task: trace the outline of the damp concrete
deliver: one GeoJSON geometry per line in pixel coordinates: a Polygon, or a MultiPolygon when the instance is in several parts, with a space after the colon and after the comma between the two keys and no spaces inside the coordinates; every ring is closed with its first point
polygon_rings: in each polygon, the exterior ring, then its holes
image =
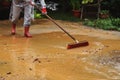
{"type": "Polygon", "coordinates": [[[60,25],[78,40],[81,41],[86,40],[89,42],[89,46],[81,47],[68,50],[66,49],[67,44],[75,42],[69,37],[55,25],[53,23],[46,19],[36,19],[32,24],[30,30],[31,33],[33,37],[31,38],[25,38],[23,35],[23,29],[22,24],[23,20],[20,20],[17,26],[17,34],[13,36],[13,35],[10,34],[11,28],[11,24],[8,20],[2,21],[0,21],[0,80],[108,80],[115,79],[119,80],[120,78],[120,44],[120,36],[120,32],[112,31],[108,31],[97,29],[92,28],[84,26],[80,22],[74,23],[76,22],[71,22],[56,20],[56,22],[60,25]]]}

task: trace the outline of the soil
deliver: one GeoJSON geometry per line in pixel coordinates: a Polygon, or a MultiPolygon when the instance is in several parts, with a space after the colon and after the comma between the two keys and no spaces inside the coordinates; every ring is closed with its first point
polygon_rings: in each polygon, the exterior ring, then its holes
{"type": "Polygon", "coordinates": [[[8,20],[0,21],[0,80],[100,80],[98,79],[107,80],[115,79],[119,80],[120,78],[120,32],[114,31],[107,31],[99,29],[96,29],[85,26],[80,22],[74,23],[76,22],[70,22],[58,20],[55,21],[60,25],[78,40],[81,41],[86,40],[89,42],[89,46],[81,47],[68,50],[66,48],[67,44],[72,43],[74,43],[74,41],[55,25],[50,21],[46,19],[36,19],[32,24],[30,31],[33,36],[32,38],[25,38],[23,35],[23,28],[22,26],[23,20],[20,20],[17,26],[17,33],[14,37],[10,34],[11,28],[11,24],[8,20]]]}

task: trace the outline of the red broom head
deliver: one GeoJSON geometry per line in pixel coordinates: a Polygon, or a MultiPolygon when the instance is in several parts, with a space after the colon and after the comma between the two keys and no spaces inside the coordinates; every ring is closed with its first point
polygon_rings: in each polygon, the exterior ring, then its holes
{"type": "Polygon", "coordinates": [[[90,44],[86,41],[80,41],[82,42],[68,44],[67,47],[67,49],[78,48],[79,47],[88,46],[90,44]]]}

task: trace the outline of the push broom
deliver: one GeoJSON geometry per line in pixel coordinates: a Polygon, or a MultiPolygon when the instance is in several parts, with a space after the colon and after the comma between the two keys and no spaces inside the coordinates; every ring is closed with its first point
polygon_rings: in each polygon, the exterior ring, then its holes
{"type": "MultiPolygon", "coordinates": [[[[67,45],[67,49],[70,49],[84,46],[88,46],[89,45],[88,41],[79,41],[76,39],[69,33],[59,25],[52,19],[49,15],[45,14],[46,17],[56,25],[63,31],[73,40],[74,40],[74,43],[71,43],[67,45]]],[[[38,5],[34,4],[35,8],[36,7],[40,12],[41,10],[38,5]]]]}

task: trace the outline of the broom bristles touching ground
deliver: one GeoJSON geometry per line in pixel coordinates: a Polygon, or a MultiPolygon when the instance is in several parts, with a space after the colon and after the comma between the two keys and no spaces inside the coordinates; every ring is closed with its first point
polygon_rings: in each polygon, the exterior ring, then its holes
{"type": "Polygon", "coordinates": [[[67,49],[78,48],[79,47],[88,46],[89,45],[88,41],[81,41],[77,43],[72,43],[67,45],[67,49]]]}

